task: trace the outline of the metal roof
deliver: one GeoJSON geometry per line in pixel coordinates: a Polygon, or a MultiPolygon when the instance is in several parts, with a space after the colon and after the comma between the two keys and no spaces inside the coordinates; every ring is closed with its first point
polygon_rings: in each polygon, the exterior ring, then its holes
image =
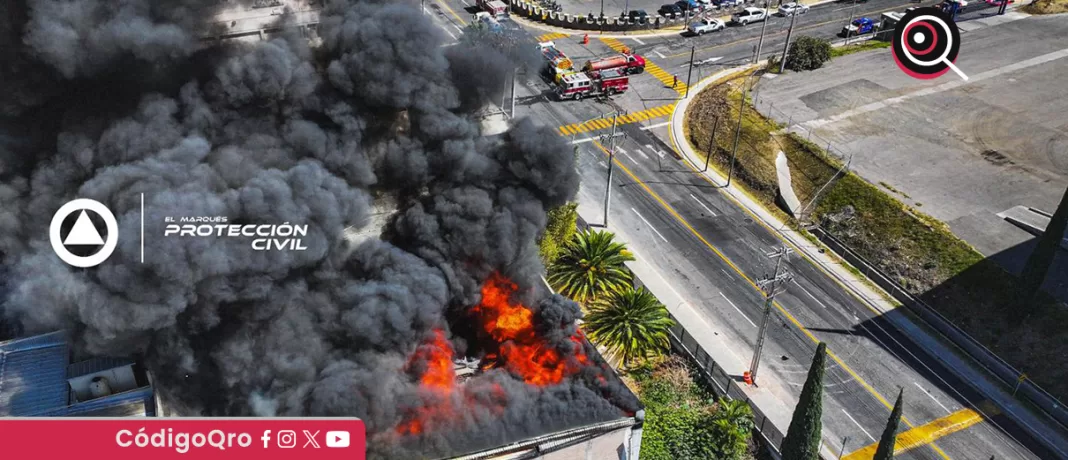
{"type": "Polygon", "coordinates": [[[68,406],[55,408],[45,413],[37,414],[43,416],[114,417],[137,416],[155,416],[154,398],[152,387],[142,387],[137,389],[110,395],[68,406]]]}
{"type": "Polygon", "coordinates": [[[71,364],[66,369],[66,378],[69,379],[115,368],[134,364],[133,360],[126,358],[120,358],[102,357],[100,358],[94,358],[71,364]]]}
{"type": "Polygon", "coordinates": [[[0,342],[0,416],[27,416],[67,405],[69,392],[66,377],[66,370],[69,359],[69,348],[66,334],[61,331],[37,336],[0,342]]]}

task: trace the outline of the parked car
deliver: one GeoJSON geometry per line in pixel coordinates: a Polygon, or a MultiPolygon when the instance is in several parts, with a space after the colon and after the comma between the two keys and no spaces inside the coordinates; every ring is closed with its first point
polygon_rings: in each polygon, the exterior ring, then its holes
{"type": "Polygon", "coordinates": [[[683,12],[698,11],[701,9],[701,4],[694,0],[680,0],[675,3],[683,12]]]}
{"type": "Polygon", "coordinates": [[[999,6],[999,7],[1006,3],[1010,4],[1014,3],[1014,0],[986,0],[986,4],[987,3],[993,6],[999,6]]]}
{"type": "Polygon", "coordinates": [[[715,8],[715,4],[714,0],[697,0],[700,5],[700,9],[705,10],[713,9],[715,8]]]}
{"type": "Polygon", "coordinates": [[[721,30],[725,28],[725,24],[722,20],[713,18],[702,18],[695,22],[690,24],[687,28],[688,32],[695,35],[702,35],[709,32],[713,32],[721,30]]]}
{"type": "Polygon", "coordinates": [[[628,19],[633,22],[643,24],[648,21],[648,15],[645,10],[632,10],[621,15],[621,19],[628,19]]]}
{"type": "Polygon", "coordinates": [[[744,0],[720,0],[717,4],[720,8],[724,8],[736,6],[744,4],[744,0]]]}
{"type": "Polygon", "coordinates": [[[877,23],[873,20],[867,17],[863,17],[854,20],[851,24],[843,28],[843,29],[839,35],[845,37],[855,36],[875,32],[877,29],[877,23]]]}
{"type": "Polygon", "coordinates": [[[661,6],[658,12],[661,15],[667,17],[671,17],[675,15],[682,15],[682,9],[676,4],[666,4],[661,6]]]}
{"type": "Polygon", "coordinates": [[[809,7],[803,4],[794,2],[790,2],[781,5],[778,9],[778,13],[782,16],[787,17],[796,14],[804,14],[809,11],[809,7]]]}
{"type": "Polygon", "coordinates": [[[745,7],[743,10],[732,15],[732,22],[743,26],[750,23],[763,21],[767,19],[767,10],[753,7],[745,7]]]}
{"type": "Polygon", "coordinates": [[[942,4],[942,9],[947,12],[951,12],[954,7],[956,7],[956,13],[964,13],[969,4],[968,0],[944,0],[942,4]]]}

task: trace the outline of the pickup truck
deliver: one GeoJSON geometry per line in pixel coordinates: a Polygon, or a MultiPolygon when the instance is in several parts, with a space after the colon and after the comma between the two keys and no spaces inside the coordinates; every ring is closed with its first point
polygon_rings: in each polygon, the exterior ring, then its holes
{"type": "Polygon", "coordinates": [[[756,22],[765,21],[768,16],[767,10],[753,7],[746,7],[741,11],[732,15],[732,22],[736,24],[745,25],[756,22]]]}
{"type": "Polygon", "coordinates": [[[702,18],[695,22],[690,24],[687,28],[688,32],[694,35],[702,35],[709,32],[714,32],[725,28],[725,23],[719,19],[702,18]]]}

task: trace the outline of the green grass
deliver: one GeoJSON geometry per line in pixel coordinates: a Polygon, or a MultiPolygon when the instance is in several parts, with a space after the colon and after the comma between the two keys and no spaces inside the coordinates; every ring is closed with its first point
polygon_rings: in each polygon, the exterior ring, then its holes
{"type": "Polygon", "coordinates": [[[1038,0],[1033,3],[1023,7],[1022,10],[1030,14],[1055,14],[1068,12],[1068,0],[1038,0]]]}
{"type": "MultiPolygon", "coordinates": [[[[1068,400],[1068,339],[1068,307],[1047,297],[1042,299],[1030,318],[1021,318],[1011,307],[1016,279],[951,232],[947,225],[899,201],[890,193],[906,194],[884,184],[884,190],[851,173],[845,173],[823,191],[810,217],[905,288],[1015,367],[1024,371],[1038,384],[1062,400],[1068,400]],[[849,208],[853,217],[846,218],[849,208]]],[[[842,165],[820,147],[796,135],[773,134],[782,128],[760,115],[747,103],[744,114],[733,179],[743,190],[796,229],[800,226],[776,206],[777,184],[773,159],[779,150],[784,151],[789,161],[795,193],[806,205],[842,165]]],[[[709,152],[712,122],[717,114],[721,119],[710,163],[722,172],[728,171],[737,122],[739,94],[733,87],[741,79],[737,78],[697,95],[687,112],[686,138],[702,156],[709,152]]]]}
{"type": "Polygon", "coordinates": [[[871,39],[854,45],[849,45],[832,48],[831,55],[831,59],[847,55],[870,50],[888,48],[891,46],[891,42],[871,39]]]}

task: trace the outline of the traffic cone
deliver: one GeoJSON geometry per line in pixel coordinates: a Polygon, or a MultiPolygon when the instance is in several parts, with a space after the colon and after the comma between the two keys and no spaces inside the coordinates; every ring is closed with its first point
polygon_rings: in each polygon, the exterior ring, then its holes
{"type": "Polygon", "coordinates": [[[589,44],[589,39],[588,34],[584,34],[582,42],[584,46],[589,44]]]}
{"type": "Polygon", "coordinates": [[[748,385],[752,385],[753,383],[750,371],[745,371],[743,374],[743,378],[744,382],[748,385]]]}

